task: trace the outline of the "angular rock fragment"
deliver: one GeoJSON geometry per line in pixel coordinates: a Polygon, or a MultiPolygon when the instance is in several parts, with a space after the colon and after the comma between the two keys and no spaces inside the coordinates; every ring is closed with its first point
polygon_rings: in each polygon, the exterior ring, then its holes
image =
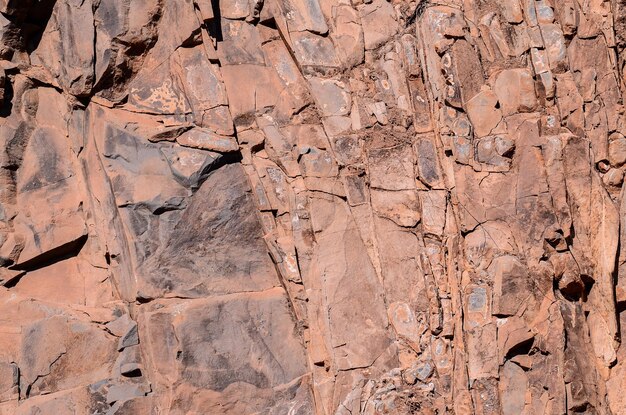
{"type": "Polygon", "coordinates": [[[492,133],[502,119],[502,114],[497,95],[489,89],[484,89],[467,102],[466,107],[468,115],[474,130],[477,137],[483,137],[492,133]]]}
{"type": "Polygon", "coordinates": [[[48,70],[62,88],[72,95],[85,97],[89,95],[94,83],[94,36],[93,23],[94,19],[92,1],[81,2],[70,0],[56,2],[45,30],[42,34],[37,48],[34,53],[37,64],[42,65],[48,70]]]}
{"type": "Polygon", "coordinates": [[[399,146],[388,148],[374,149],[370,150],[368,155],[370,170],[370,183],[371,187],[389,190],[410,190],[415,188],[413,152],[410,146],[399,146]]]}
{"type": "Polygon", "coordinates": [[[364,36],[364,42],[366,50],[374,49],[380,46],[389,40],[396,32],[398,28],[398,24],[395,17],[395,12],[391,3],[384,0],[376,0],[362,6],[360,13],[364,36]]]}
{"type": "Polygon", "coordinates": [[[494,86],[494,91],[498,98],[504,116],[511,115],[522,112],[531,112],[537,107],[537,101],[535,91],[534,81],[529,70],[523,69],[502,70],[497,76],[494,86]]]}
{"type": "Polygon", "coordinates": [[[417,192],[413,191],[398,191],[392,192],[372,189],[371,194],[371,199],[372,207],[375,213],[382,217],[388,218],[400,226],[409,227],[415,227],[420,220],[420,212],[417,192]]]}
{"type": "Polygon", "coordinates": [[[318,78],[311,78],[310,80],[312,93],[316,100],[323,115],[328,116],[332,116],[347,115],[350,110],[350,96],[344,85],[335,81],[326,80],[318,78]]]}
{"type": "Polygon", "coordinates": [[[295,56],[299,64],[306,73],[314,75],[318,73],[325,74],[331,74],[337,71],[340,65],[336,50],[332,42],[329,37],[324,37],[307,32],[296,32],[291,34],[295,56]]]}
{"type": "Polygon", "coordinates": [[[264,249],[260,225],[256,217],[249,214],[253,206],[250,191],[242,169],[236,165],[230,165],[219,169],[207,179],[198,191],[169,237],[169,242],[144,265],[141,274],[141,294],[147,298],[159,295],[170,295],[188,297],[201,297],[211,293],[225,294],[239,291],[239,286],[245,282],[245,291],[268,289],[276,285],[275,272],[264,249]],[[243,244],[230,245],[230,238],[238,238],[243,244]],[[247,258],[242,261],[235,261],[235,258],[247,258]],[[209,234],[203,233],[203,229],[209,230],[209,234]],[[256,248],[251,252],[247,251],[252,247],[256,248]],[[212,253],[208,257],[204,253],[212,253]]]}

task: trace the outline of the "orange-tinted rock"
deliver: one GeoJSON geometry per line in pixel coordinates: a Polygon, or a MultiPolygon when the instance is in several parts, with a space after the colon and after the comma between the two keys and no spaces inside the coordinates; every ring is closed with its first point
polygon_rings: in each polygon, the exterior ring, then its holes
{"type": "Polygon", "coordinates": [[[475,133],[478,137],[482,137],[491,134],[498,125],[502,119],[502,114],[497,95],[493,93],[490,89],[484,89],[467,102],[466,106],[468,115],[473,126],[475,133]]]}
{"type": "Polygon", "coordinates": [[[395,34],[398,27],[395,16],[395,12],[391,3],[383,0],[377,0],[362,6],[360,13],[364,36],[365,50],[374,49],[385,43],[395,34]]]}
{"type": "Polygon", "coordinates": [[[536,108],[537,104],[534,82],[530,71],[523,69],[503,70],[497,77],[494,86],[494,91],[497,96],[502,109],[503,115],[507,116],[521,112],[531,112],[536,108]]]}
{"type": "Polygon", "coordinates": [[[624,179],[626,165],[623,72],[626,43],[626,1],[483,0],[479,1],[179,0],[0,0],[0,414],[187,414],[402,415],[411,413],[475,415],[624,413],[626,266],[624,179]]]}

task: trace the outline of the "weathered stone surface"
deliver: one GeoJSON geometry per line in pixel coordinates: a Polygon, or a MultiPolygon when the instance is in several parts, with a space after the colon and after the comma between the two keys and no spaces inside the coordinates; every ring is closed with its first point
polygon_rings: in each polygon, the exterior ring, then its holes
{"type": "Polygon", "coordinates": [[[498,125],[502,119],[502,114],[497,95],[489,89],[484,89],[467,102],[467,112],[474,129],[475,133],[478,137],[482,137],[491,134],[498,125]]]}
{"type": "Polygon", "coordinates": [[[313,287],[318,287],[322,306],[330,311],[327,324],[330,331],[329,346],[332,351],[333,366],[346,370],[366,367],[373,364],[377,358],[385,351],[391,342],[387,330],[387,317],[382,300],[383,290],[365,250],[353,218],[344,203],[335,197],[318,197],[311,200],[313,213],[311,220],[316,239],[324,241],[316,255],[315,265],[306,280],[310,280],[313,287]],[[361,294],[358,299],[360,306],[354,306],[345,298],[350,290],[359,290],[361,294]],[[350,336],[348,327],[360,321],[364,330],[363,336],[350,336]]]}
{"type": "Polygon", "coordinates": [[[170,164],[160,145],[149,143],[137,136],[113,126],[107,126],[103,151],[103,156],[106,161],[105,168],[108,172],[115,195],[116,203],[120,207],[144,208],[154,213],[164,210],[177,209],[183,207],[186,196],[190,194],[182,185],[178,184],[169,169],[170,164]]]}
{"type": "Polygon", "coordinates": [[[316,100],[318,105],[322,111],[323,115],[330,116],[345,115],[349,113],[350,107],[350,97],[349,92],[345,90],[345,86],[335,81],[329,81],[317,78],[313,78],[310,80],[312,93],[316,100]]]}
{"type": "Polygon", "coordinates": [[[64,0],[55,3],[53,8],[52,13],[37,48],[34,52],[35,63],[44,66],[50,73],[55,83],[71,94],[77,96],[88,96],[94,83],[94,43],[95,39],[93,7],[91,1],[64,0]]]}
{"type": "Polygon", "coordinates": [[[378,188],[388,190],[408,190],[415,189],[414,156],[411,147],[401,145],[396,147],[376,149],[371,149],[368,154],[370,171],[370,183],[373,188],[378,188]]]}
{"type": "Polygon", "coordinates": [[[180,135],[176,139],[177,143],[182,146],[191,147],[199,149],[225,153],[237,151],[239,148],[236,142],[232,137],[222,136],[216,134],[210,131],[202,129],[194,129],[180,135]]]}
{"type": "Polygon", "coordinates": [[[101,379],[106,377],[110,370],[115,350],[111,336],[99,329],[95,325],[61,316],[54,316],[47,319],[39,320],[24,328],[22,335],[22,355],[18,363],[20,370],[20,388],[25,398],[46,393],[52,393],[69,389],[88,383],[93,379],[101,379]],[[90,359],[84,359],[80,358],[89,349],[90,359]]]}
{"type": "Polygon", "coordinates": [[[534,81],[529,70],[525,69],[512,69],[503,71],[498,74],[494,84],[494,90],[501,106],[503,115],[507,116],[522,112],[531,112],[536,108],[537,104],[534,81]]]}
{"type": "Polygon", "coordinates": [[[626,42],[625,1],[469,0],[412,1],[244,0],[0,0],[0,414],[182,414],[407,415],[625,414],[626,243],[624,77],[626,42]]]}
{"type": "Polygon", "coordinates": [[[362,6],[360,13],[364,36],[365,50],[374,49],[385,43],[395,34],[398,29],[398,24],[395,16],[395,12],[391,3],[383,0],[376,0],[362,6]]]}
{"type": "MultiPolygon", "coordinates": [[[[146,333],[147,351],[153,359],[155,374],[155,390],[170,391],[181,398],[174,401],[169,409],[173,412],[178,413],[224,407],[226,413],[268,411],[283,404],[283,399],[292,402],[306,372],[305,358],[296,335],[286,295],[282,288],[274,288],[262,292],[243,294],[209,300],[202,299],[186,302],[182,310],[180,303],[170,306],[152,307],[142,315],[141,328],[146,333]],[[237,393],[257,393],[259,398],[248,401],[234,399],[237,393]],[[188,395],[192,389],[203,390],[201,394],[188,395]],[[272,399],[271,393],[276,393],[277,399],[272,399]]],[[[311,403],[307,401],[303,408],[310,408],[311,403]]]]}
{"type": "Polygon", "coordinates": [[[417,192],[413,191],[400,191],[394,192],[378,190],[371,190],[371,199],[372,207],[375,213],[380,216],[391,220],[400,226],[409,227],[414,227],[420,221],[420,212],[417,192]]]}
{"type": "Polygon", "coordinates": [[[347,67],[357,65],[363,61],[365,49],[363,29],[360,23],[360,18],[357,11],[347,4],[340,4],[332,8],[333,18],[334,30],[333,34],[338,46],[338,50],[342,63],[347,67]]]}
{"type": "Polygon", "coordinates": [[[174,228],[162,248],[146,261],[140,272],[140,296],[147,298],[162,296],[200,297],[212,294],[226,294],[244,291],[261,291],[274,287],[278,283],[273,265],[265,252],[260,223],[255,215],[250,213],[254,206],[250,189],[241,166],[231,165],[219,169],[207,179],[198,191],[174,228]],[[233,244],[229,242],[238,239],[243,243],[233,244]]]}

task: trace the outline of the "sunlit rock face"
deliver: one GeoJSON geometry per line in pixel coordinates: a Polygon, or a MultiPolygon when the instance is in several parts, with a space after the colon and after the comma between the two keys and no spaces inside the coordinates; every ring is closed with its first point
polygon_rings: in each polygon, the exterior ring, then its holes
{"type": "Polygon", "coordinates": [[[626,326],[626,208],[622,190],[626,157],[626,121],[623,103],[626,36],[626,0],[535,0],[0,0],[0,414],[141,414],[317,415],[404,414],[509,415],[626,414],[626,353],[620,327],[626,326]]]}

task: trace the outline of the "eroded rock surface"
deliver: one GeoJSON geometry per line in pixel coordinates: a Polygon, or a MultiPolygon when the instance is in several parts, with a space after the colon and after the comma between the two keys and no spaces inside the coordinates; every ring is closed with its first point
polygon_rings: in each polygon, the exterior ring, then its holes
{"type": "Polygon", "coordinates": [[[0,0],[0,414],[286,414],[626,415],[626,280],[625,119],[626,0],[529,0],[0,0]]]}

